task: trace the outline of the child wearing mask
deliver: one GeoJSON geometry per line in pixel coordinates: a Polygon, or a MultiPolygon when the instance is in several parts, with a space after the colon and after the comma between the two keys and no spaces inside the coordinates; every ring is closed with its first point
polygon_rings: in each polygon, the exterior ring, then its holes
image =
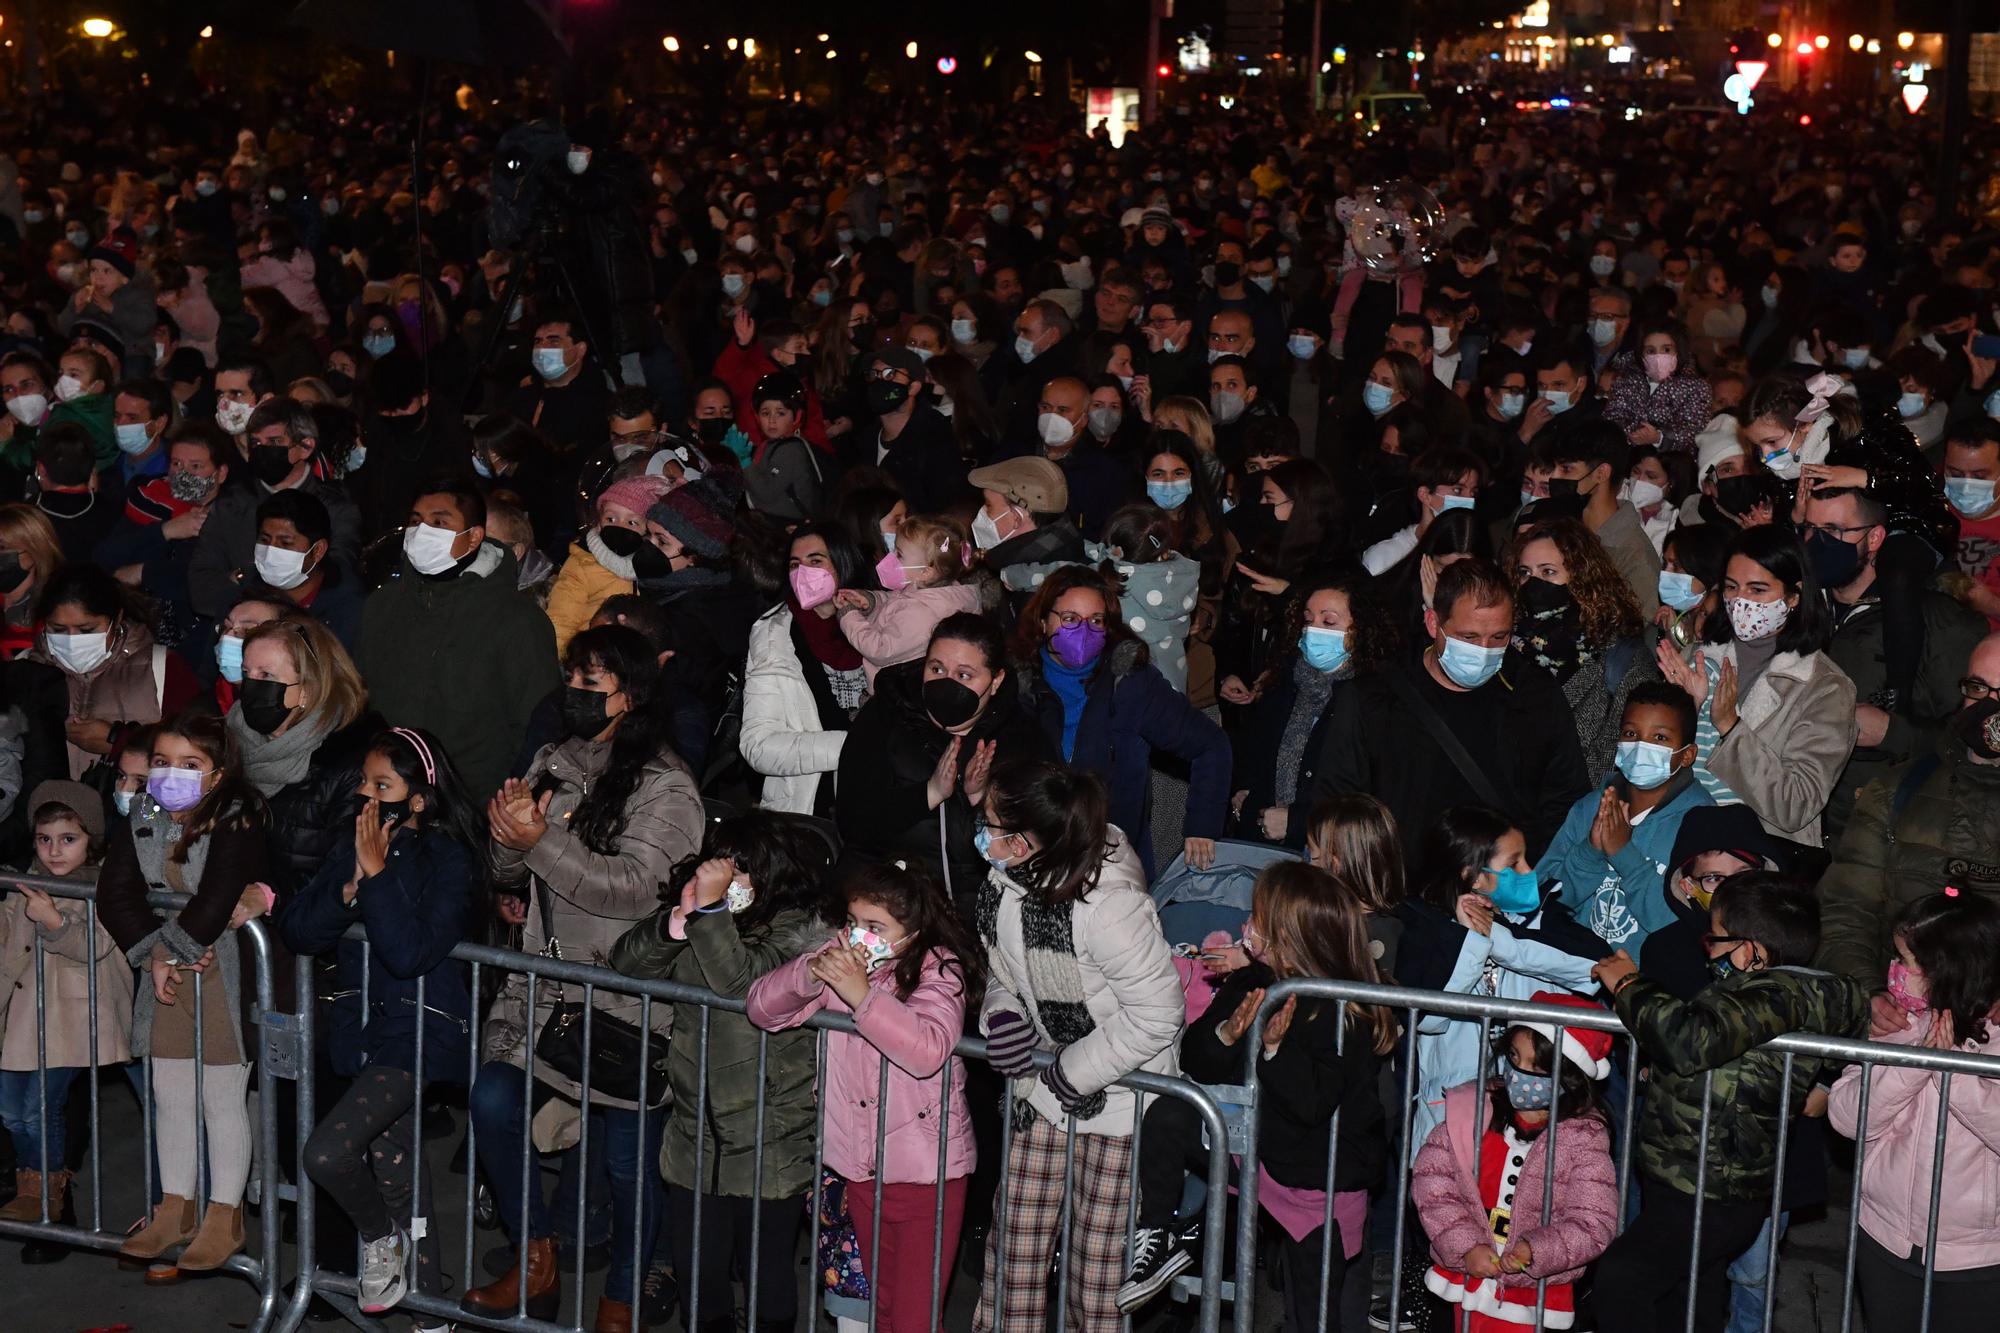
{"type": "MultiPolygon", "coordinates": [[[[1366,1265],[1350,1265],[1362,1251],[1368,1189],[1379,1181],[1387,1150],[1384,1109],[1377,1092],[1377,1069],[1396,1041],[1395,1016],[1387,1009],[1320,999],[1291,999],[1267,1016],[1260,1051],[1251,1053],[1244,1042],[1271,983],[1288,978],[1323,978],[1379,984],[1386,980],[1371,957],[1363,903],[1325,871],[1292,860],[1266,866],[1255,881],[1244,939],[1250,961],[1224,978],[1212,1004],[1190,1024],[1182,1040],[1182,1073],[1200,1083],[1238,1085],[1255,1079],[1261,1119],[1259,1204],[1280,1229],[1287,1333],[1362,1327],[1370,1284],[1366,1265]],[[1338,1233],[1326,1246],[1329,1129],[1336,1113],[1340,1114],[1332,1216],[1338,1233]],[[1326,1310],[1319,1308],[1322,1249],[1330,1250],[1326,1310]]],[[[1207,1172],[1208,1159],[1198,1118],[1188,1102],[1158,1097],[1148,1104],[1141,1130],[1140,1199],[1131,1270],[1116,1299],[1127,1313],[1148,1302],[1193,1263],[1200,1219],[1176,1219],[1185,1171],[1207,1172]]]]}
{"type": "MultiPolygon", "coordinates": [[[[121,1002],[132,985],[131,970],[101,923],[92,928],[84,899],[57,897],[25,886],[7,895],[0,915],[0,1093],[0,1115],[13,1142],[17,1194],[0,1213],[0,1221],[40,1222],[46,1206],[48,1221],[73,1225],[64,1112],[75,1081],[92,1067],[129,1061],[130,1007],[121,1002]],[[89,1000],[93,968],[101,1002],[94,1046],[90,1029],[89,1000]],[[37,990],[46,998],[38,1025],[37,990]],[[38,943],[43,960],[39,979],[35,964],[38,943]],[[46,1066],[46,1103],[42,1100],[42,1066],[46,1066]]],[[[35,786],[26,801],[35,852],[28,874],[94,884],[105,832],[103,799],[89,787],[71,781],[46,781],[35,786]]]]}
{"type": "MultiPolygon", "coordinates": [[[[1444,1118],[1418,1151],[1409,1188],[1433,1258],[1424,1283],[1433,1294],[1464,1311],[1462,1333],[1491,1333],[1527,1326],[1569,1328],[1576,1304],[1572,1285],[1611,1242],[1618,1218],[1618,1196],[1610,1130],[1596,1087],[1609,1074],[1613,1033],[1590,1028],[1519,1022],[1505,1029],[1495,1041],[1496,1071],[1446,1092],[1444,1118]]],[[[1602,1006],[1567,994],[1536,992],[1530,1000],[1603,1014],[1602,1006]]]]}
{"type": "Polygon", "coordinates": [[[846,884],[846,926],[831,941],[759,978],[748,991],[748,1016],[764,1031],[794,1030],[820,1010],[852,1014],[857,1032],[830,1034],[820,1098],[825,1110],[825,1161],[846,1183],[846,1198],[876,1303],[876,1327],[884,1333],[919,1333],[934,1326],[946,1292],[932,1289],[933,1258],[955,1255],[968,1182],[976,1157],[962,1061],[952,1051],[964,1028],[966,1007],[978,1001],[983,954],[931,872],[898,863],[860,869],[846,884]],[[882,1161],[876,1161],[877,1121],[886,1115],[889,1127],[882,1161]],[[883,1061],[890,1065],[887,1103],[878,1102],[883,1061]],[[943,1136],[944,1180],[939,1182],[939,1135],[943,1136]],[[940,1231],[935,1210],[942,1192],[943,1225],[940,1231]],[[875,1246],[878,1189],[880,1260],[875,1246]]]}
{"type": "MultiPolygon", "coordinates": [[[[574,544],[549,590],[547,611],[555,631],[557,653],[562,654],[571,638],[589,626],[599,607],[610,597],[633,593],[640,563],[661,563],[662,558],[646,537],[646,511],[673,487],[663,477],[644,475],[624,478],[607,487],[595,502],[596,523],[574,544]]],[[[653,571],[656,576],[667,571],[662,568],[653,571]]]]}
{"type": "Polygon", "coordinates": [[[879,669],[915,659],[924,652],[933,630],[946,616],[980,610],[979,590],[973,582],[972,551],[968,531],[954,519],[932,516],[907,517],[898,530],[894,548],[874,568],[883,592],[844,588],[835,595],[841,633],[861,656],[870,687],[879,669]]]}
{"type": "Polygon", "coordinates": [[[1634,687],[1627,697],[1616,748],[1616,774],[1602,791],[1587,793],[1576,802],[1542,858],[1542,871],[1557,888],[1556,898],[1582,925],[1607,943],[1637,954],[1649,933],[1674,919],[1661,887],[1681,821],[1689,810],[1715,803],[1694,777],[1696,711],[1692,698],[1677,685],[1650,680],[1634,687]]]}
{"type": "MultiPolygon", "coordinates": [[[[1850,1065],[1833,1086],[1829,1114],[1834,1129],[1867,1144],[1861,1159],[1857,1277],[1861,1310],[1871,1333],[1916,1333],[1923,1312],[1925,1249],[1931,1250],[1930,1328],[1968,1329],[1989,1325],[2000,1296],[2000,1246],[1993,1227],[1993,1201],[2000,1196],[2000,1086],[1986,1078],[1953,1079],[1942,1149],[1938,1145],[1943,1089],[1939,1073],[1915,1068],[1850,1065]],[[1945,1178],[1934,1230],[1930,1229],[1935,1170],[1945,1178]]],[[[1881,1039],[1893,1044],[2000,1056],[2000,906],[1990,897],[1949,888],[1911,903],[1898,919],[1892,939],[1897,957],[1888,967],[1887,993],[1914,1021],[1881,1039]]]]}
{"type": "Polygon", "coordinates": [[[1680,1323],[1693,1261],[1697,1327],[1721,1327],[1727,1295],[1723,1277],[1728,1264],[1755,1242],[1771,1214],[1780,1122],[1802,1111],[1821,1062],[1769,1051],[1764,1044],[1785,1033],[1804,1032],[1859,1039],[1868,1031],[1869,996],[1859,981],[1809,969],[1820,940],[1819,904],[1810,889],[1775,874],[1751,870],[1722,882],[1712,900],[1705,949],[1715,981],[1690,1000],[1681,1001],[1640,971],[1622,949],[1593,969],[1651,1070],[1636,1137],[1641,1208],[1635,1220],[1604,1254],[1595,1277],[1601,1333],[1648,1333],[1680,1323]],[[1702,1210],[1697,1250],[1692,1248],[1696,1207],[1702,1210]]]}

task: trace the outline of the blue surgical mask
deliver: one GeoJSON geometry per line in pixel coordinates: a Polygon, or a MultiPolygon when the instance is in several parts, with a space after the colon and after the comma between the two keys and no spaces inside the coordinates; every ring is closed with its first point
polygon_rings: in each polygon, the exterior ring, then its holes
{"type": "Polygon", "coordinates": [[[1503,1081],[1509,1102],[1516,1111],[1545,1111],[1553,1104],[1555,1093],[1555,1080],[1553,1075],[1535,1073],[1521,1069],[1505,1056],[1498,1060],[1498,1072],[1503,1081]]]}
{"type": "Polygon", "coordinates": [[[811,291],[810,300],[814,306],[822,308],[830,306],[833,294],[830,289],[822,289],[811,291]]]}
{"type": "Polygon", "coordinates": [[[886,553],[895,553],[898,534],[898,529],[885,528],[880,530],[886,553]]]}
{"type": "Polygon", "coordinates": [[[952,319],[951,324],[951,334],[954,341],[962,345],[968,345],[977,340],[977,326],[975,321],[970,319],[952,319]]]}
{"type": "Polygon", "coordinates": [[[991,848],[995,839],[990,828],[982,822],[976,826],[974,834],[975,849],[987,862],[997,868],[1005,869],[1007,861],[993,854],[991,848]]]}
{"type": "Polygon", "coordinates": [[[1518,870],[1511,867],[1486,867],[1487,872],[1495,878],[1491,901],[1496,910],[1513,915],[1531,914],[1539,908],[1541,900],[1540,888],[1535,872],[1518,870]]]}
{"type": "Polygon", "coordinates": [[[1523,392],[1506,392],[1501,395],[1500,404],[1500,413],[1503,419],[1511,421],[1518,418],[1525,409],[1526,397],[1523,392]]]}
{"type": "Polygon", "coordinates": [[[1347,635],[1345,631],[1318,626],[1304,626],[1300,641],[1301,654],[1310,666],[1319,671],[1331,673],[1340,669],[1348,659],[1347,635]]]}
{"type": "Polygon", "coordinates": [[[1157,506],[1165,510],[1176,510],[1190,498],[1192,491],[1192,478],[1168,481],[1146,481],[1147,497],[1157,506]]]}
{"type": "Polygon", "coordinates": [[[115,426],[116,443],[119,450],[127,454],[136,455],[144,452],[151,444],[146,423],[120,423],[115,426]]]}
{"type": "Polygon", "coordinates": [[[533,349],[533,365],[538,374],[546,380],[554,380],[564,374],[568,368],[564,351],[560,348],[550,347],[533,349]]]}
{"type": "Polygon", "coordinates": [[[1362,395],[1364,405],[1373,416],[1380,417],[1388,412],[1392,405],[1393,391],[1390,387],[1370,381],[1363,384],[1362,395]]]}
{"type": "Polygon", "coordinates": [[[1484,685],[1499,671],[1507,649],[1503,646],[1486,648],[1447,636],[1439,658],[1440,667],[1453,682],[1464,688],[1471,689],[1484,685]]]}
{"type": "Polygon", "coordinates": [[[491,479],[494,474],[492,468],[483,455],[475,451],[470,457],[471,465],[475,474],[483,480],[491,479]]]}
{"type": "Polygon", "coordinates": [[[1600,347],[1609,346],[1617,340],[1617,322],[1611,319],[1596,319],[1589,322],[1589,333],[1594,343],[1600,347]]]}
{"type": "Polygon", "coordinates": [[[1856,370],[1864,368],[1868,365],[1870,358],[1870,349],[1866,347],[1842,349],[1842,362],[1845,367],[1851,370],[1856,370]]]}
{"type": "Polygon", "coordinates": [[[1670,779],[1674,771],[1673,758],[1677,751],[1666,746],[1642,741],[1619,741],[1616,747],[1615,765],[1633,787],[1646,790],[1658,787],[1670,779]]]}
{"type": "Polygon", "coordinates": [[[1900,416],[1905,419],[1917,417],[1925,411],[1927,406],[1926,396],[1920,392],[1905,392],[1900,394],[1897,403],[1897,409],[1900,416]]]}
{"type": "Polygon", "coordinates": [[[1592,274],[1602,278],[1611,276],[1617,270],[1617,260],[1615,256],[1607,255],[1593,255],[1588,263],[1592,274]]]}
{"type": "Polygon", "coordinates": [[[1437,497],[1440,501],[1440,507],[1438,511],[1439,515],[1455,510],[1472,510],[1475,506],[1475,500],[1471,497],[1453,494],[1444,494],[1437,497]]]}
{"type": "Polygon", "coordinates": [[[218,639],[216,650],[218,670],[223,679],[233,684],[240,684],[243,678],[243,663],[244,641],[240,637],[225,635],[218,639]]]}
{"type": "Polygon", "coordinates": [[[372,358],[380,359],[395,349],[395,337],[389,333],[372,333],[365,336],[362,341],[363,350],[372,358]]]}
{"type": "Polygon", "coordinates": [[[1696,589],[1694,577],[1684,572],[1661,570],[1658,581],[1658,599],[1678,612],[1685,612],[1699,605],[1704,594],[1696,589]]]}
{"type": "Polygon", "coordinates": [[[1952,508],[1963,515],[1971,517],[1984,516],[1994,505],[1996,484],[1993,480],[1952,477],[1944,479],[1944,492],[1952,508]]]}
{"type": "Polygon", "coordinates": [[[129,815],[137,793],[119,790],[112,793],[112,802],[116,813],[121,817],[129,815]]]}
{"type": "Polygon", "coordinates": [[[1023,365],[1031,363],[1038,354],[1034,340],[1024,335],[1018,335],[1014,343],[1014,347],[1017,357],[1023,365]]]}
{"type": "Polygon", "coordinates": [[[743,273],[731,272],[721,275],[721,287],[725,294],[733,298],[741,295],[746,285],[746,281],[743,273]]]}
{"type": "Polygon", "coordinates": [[[1985,413],[1989,418],[2000,419],[2000,388],[1996,388],[1993,392],[1988,395],[1984,401],[1983,407],[1985,413]]]}
{"type": "Polygon", "coordinates": [[[1573,405],[1571,396],[1567,391],[1551,390],[1541,390],[1539,396],[1548,404],[1550,411],[1554,414],[1559,415],[1571,409],[1573,405]]]}
{"type": "Polygon", "coordinates": [[[1310,359],[1317,350],[1315,339],[1306,334],[1293,334],[1287,338],[1287,348],[1291,355],[1300,360],[1310,359]]]}

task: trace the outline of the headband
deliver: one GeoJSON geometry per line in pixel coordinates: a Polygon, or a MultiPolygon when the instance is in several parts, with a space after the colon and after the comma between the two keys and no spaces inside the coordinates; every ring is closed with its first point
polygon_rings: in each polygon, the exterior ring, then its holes
{"type": "Polygon", "coordinates": [[[436,787],[436,768],[430,749],[418,733],[410,729],[395,726],[390,732],[407,740],[416,752],[424,768],[427,785],[436,787]]]}
{"type": "Polygon", "coordinates": [[[1826,412],[1832,399],[1845,387],[1844,382],[1834,376],[1823,372],[1812,377],[1806,382],[1805,387],[1812,396],[1807,405],[1799,411],[1795,420],[1797,424],[1806,424],[1819,420],[1826,412]]]}

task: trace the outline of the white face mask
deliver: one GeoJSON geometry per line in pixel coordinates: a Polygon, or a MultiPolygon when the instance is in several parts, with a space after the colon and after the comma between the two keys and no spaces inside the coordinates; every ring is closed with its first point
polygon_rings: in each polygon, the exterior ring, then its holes
{"type": "Polygon", "coordinates": [[[289,590],[302,584],[307,579],[306,553],[260,543],[255,546],[254,565],[259,578],[271,587],[280,590],[289,590]]]}
{"type": "Polygon", "coordinates": [[[38,426],[48,412],[48,398],[40,394],[22,394],[6,402],[8,411],[21,425],[38,426]]]}
{"type": "Polygon", "coordinates": [[[567,151],[565,158],[567,167],[572,174],[580,175],[588,168],[591,158],[591,152],[587,149],[573,147],[567,151]]]}
{"type": "Polygon", "coordinates": [[[1055,412],[1045,412],[1038,415],[1037,426],[1039,435],[1044,444],[1051,446],[1059,446],[1070,442],[1075,434],[1075,427],[1068,419],[1055,412]]]}
{"type": "Polygon", "coordinates": [[[1727,600],[1727,610],[1735,638],[1739,641],[1753,641],[1767,638],[1778,633],[1788,620],[1791,607],[1782,599],[1762,603],[1741,597],[1727,600]]]}
{"type": "Polygon", "coordinates": [[[422,575],[439,575],[458,563],[452,549],[459,534],[450,530],[423,524],[413,524],[404,530],[403,545],[404,553],[413,570],[422,575]]]}
{"type": "Polygon", "coordinates": [[[996,519],[982,509],[973,519],[971,529],[975,545],[982,550],[990,550],[1000,544],[1003,539],[998,530],[996,519]]]}
{"type": "Polygon", "coordinates": [[[1638,509],[1644,509],[1665,499],[1664,489],[1657,484],[1640,478],[1633,478],[1627,484],[1627,493],[1625,497],[1638,509]]]}
{"type": "Polygon", "coordinates": [[[241,435],[246,428],[253,412],[251,405],[230,400],[223,400],[216,405],[215,416],[218,425],[229,435],[241,435]]]}
{"type": "Polygon", "coordinates": [[[55,393],[58,401],[68,402],[84,394],[84,384],[73,374],[63,374],[55,384],[55,393]]]}
{"type": "Polygon", "coordinates": [[[69,634],[49,633],[46,638],[49,653],[58,666],[68,673],[79,675],[86,674],[102,664],[110,657],[108,632],[69,634]]]}

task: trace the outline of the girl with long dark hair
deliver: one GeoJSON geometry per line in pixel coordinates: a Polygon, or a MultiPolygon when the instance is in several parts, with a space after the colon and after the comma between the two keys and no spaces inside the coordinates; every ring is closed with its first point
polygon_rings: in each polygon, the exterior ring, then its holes
{"type": "Polygon", "coordinates": [[[1342,552],[1340,509],[1334,484],[1318,463],[1294,458],[1262,474],[1257,500],[1268,513],[1268,520],[1252,547],[1238,558],[1224,589],[1220,623],[1216,639],[1219,693],[1224,701],[1239,706],[1254,700],[1254,686],[1276,648],[1286,595],[1294,582],[1318,566],[1332,563],[1342,552]]]}

